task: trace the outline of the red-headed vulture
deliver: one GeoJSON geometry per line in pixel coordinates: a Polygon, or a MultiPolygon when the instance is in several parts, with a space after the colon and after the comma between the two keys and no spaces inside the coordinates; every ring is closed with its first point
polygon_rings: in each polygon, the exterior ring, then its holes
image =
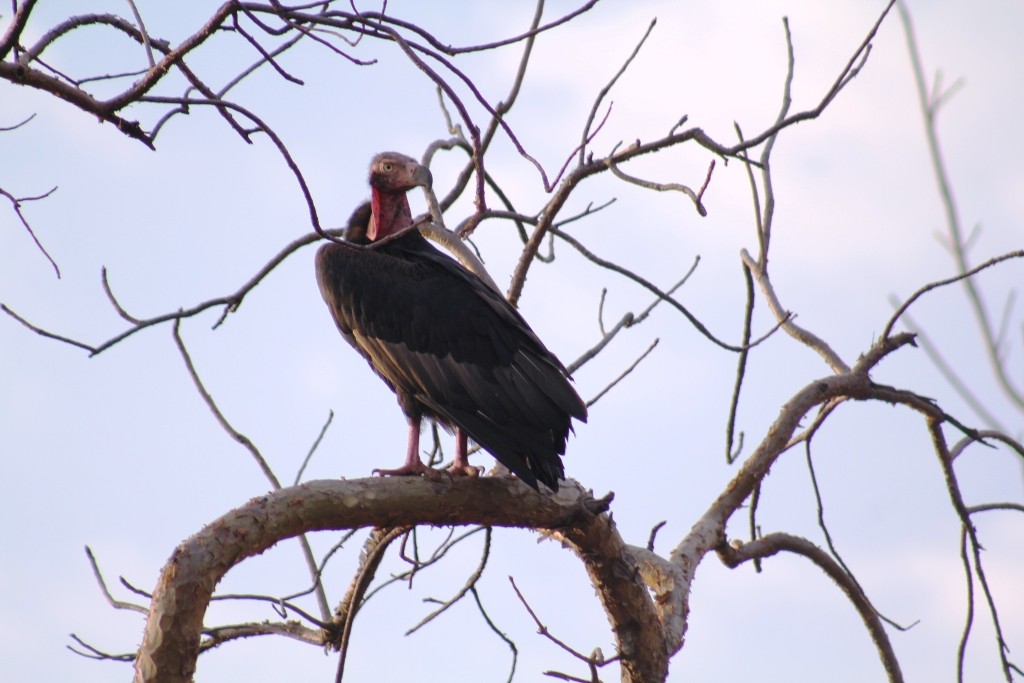
{"type": "Polygon", "coordinates": [[[431,185],[430,170],[405,155],[385,152],[374,157],[370,169],[371,202],[354,212],[346,237],[354,245],[332,242],[323,245],[315,255],[318,286],[342,336],[364,357],[380,378],[394,391],[410,425],[406,462],[398,469],[376,471],[386,475],[431,474],[419,455],[420,423],[425,415],[456,432],[456,453],[449,471],[456,474],[477,474],[466,457],[468,436],[535,490],[540,481],[556,492],[564,473],[562,461],[572,417],[586,422],[587,408],[570,383],[566,369],[534,333],[518,312],[500,295],[456,261],[432,246],[415,228],[393,237],[413,224],[406,193],[414,187],[431,185]]]}

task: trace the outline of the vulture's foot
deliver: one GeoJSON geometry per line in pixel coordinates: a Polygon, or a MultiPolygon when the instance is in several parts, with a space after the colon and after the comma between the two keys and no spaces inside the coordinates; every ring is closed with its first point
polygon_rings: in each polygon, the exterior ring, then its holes
{"type": "Polygon", "coordinates": [[[431,479],[437,479],[441,473],[434,469],[426,465],[418,459],[413,462],[406,462],[403,466],[393,469],[375,469],[371,472],[375,475],[384,477],[389,476],[422,476],[431,479]]]}
{"type": "Polygon", "coordinates": [[[447,468],[447,472],[451,475],[456,476],[460,476],[479,477],[483,472],[484,468],[469,465],[468,462],[460,462],[457,460],[447,468]]]}

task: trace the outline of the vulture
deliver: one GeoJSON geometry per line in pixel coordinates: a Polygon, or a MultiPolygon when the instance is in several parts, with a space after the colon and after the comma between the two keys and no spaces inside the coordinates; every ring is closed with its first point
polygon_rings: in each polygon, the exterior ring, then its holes
{"type": "Polygon", "coordinates": [[[456,451],[449,473],[472,476],[480,473],[467,460],[467,440],[471,439],[537,491],[539,481],[555,492],[564,474],[562,460],[572,418],[586,422],[587,408],[572,386],[567,371],[507,300],[468,269],[430,244],[413,225],[406,192],[432,183],[430,171],[410,157],[396,153],[381,153],[372,160],[369,177],[372,200],[357,209],[350,220],[345,242],[327,242],[317,252],[315,262],[318,287],[342,336],[366,359],[373,371],[393,390],[410,426],[405,464],[395,470],[374,470],[380,475],[429,475],[435,472],[420,459],[419,445],[421,418],[432,418],[456,435],[456,451]]]}

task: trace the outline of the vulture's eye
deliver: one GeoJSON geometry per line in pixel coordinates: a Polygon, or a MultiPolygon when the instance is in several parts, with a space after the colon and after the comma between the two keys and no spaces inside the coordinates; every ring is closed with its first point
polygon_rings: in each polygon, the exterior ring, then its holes
{"type": "Polygon", "coordinates": [[[389,162],[382,162],[381,166],[381,170],[386,173],[389,173],[393,171],[394,167],[393,163],[389,162]]]}

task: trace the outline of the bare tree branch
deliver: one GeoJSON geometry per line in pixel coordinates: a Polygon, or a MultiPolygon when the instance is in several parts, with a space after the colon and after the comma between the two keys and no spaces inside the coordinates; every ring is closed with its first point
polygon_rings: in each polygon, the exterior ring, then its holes
{"type": "Polygon", "coordinates": [[[87,556],[95,578],[102,592],[108,603],[115,609],[134,611],[146,614],[148,612],[148,608],[142,605],[116,600],[110,592],[103,577],[98,564],[90,547],[85,545],[85,551],[87,556]]]}
{"type": "Polygon", "coordinates": [[[738,352],[758,345],[770,336],[785,323],[785,319],[759,338],[743,347],[732,345],[722,341],[711,333],[692,313],[667,293],[662,291],[644,278],[624,268],[597,256],[591,252],[577,240],[571,236],[552,226],[548,229],[552,234],[567,242],[588,259],[598,265],[618,273],[635,282],[654,294],[681,313],[702,335],[717,346],[729,351],[738,352]]]}
{"type": "MultiPolygon", "coordinates": [[[[57,188],[55,187],[41,195],[30,197],[16,197],[2,188],[0,188],[0,196],[6,197],[10,202],[15,213],[25,230],[26,230],[38,249],[50,263],[54,269],[56,275],[59,279],[61,276],[60,270],[57,264],[39,240],[34,231],[22,212],[21,205],[24,202],[40,200],[50,196],[57,188]]],[[[20,123],[3,130],[15,130],[29,121],[33,117],[29,117],[20,123]]]]}
{"type": "Polygon", "coordinates": [[[773,286],[759,263],[755,262],[745,249],[741,251],[741,257],[746,267],[760,287],[772,313],[785,332],[798,341],[818,353],[837,374],[849,374],[850,368],[824,340],[807,330],[797,325],[793,321],[794,316],[791,312],[784,310],[775,294],[773,286]]]}
{"type": "MultiPolygon", "coordinates": [[[[957,372],[946,360],[935,344],[931,340],[929,336],[915,321],[908,311],[904,311],[901,317],[902,325],[908,329],[915,337],[915,343],[921,347],[937,369],[957,393],[974,412],[980,420],[991,428],[1003,432],[1008,431],[998,418],[986,408],[983,401],[971,390],[966,382],[960,378],[957,372]]],[[[890,303],[895,310],[901,303],[893,297],[889,298],[890,303]]]]}
{"type": "Polygon", "coordinates": [[[372,479],[312,482],[270,493],[224,516],[182,544],[170,559],[157,586],[136,668],[136,681],[187,682],[194,673],[202,621],[214,587],[228,568],[286,538],[318,529],[335,529],[374,525],[383,520],[391,526],[402,526],[411,520],[427,524],[477,524],[551,529],[577,551],[609,612],[621,652],[625,681],[661,680],[667,669],[667,657],[650,660],[650,642],[660,642],[660,631],[636,628],[637,609],[654,609],[644,586],[618,569],[626,548],[603,512],[610,500],[595,500],[580,489],[566,484],[556,496],[541,496],[518,481],[484,477],[455,479],[446,482],[415,478],[372,479]]]}
{"type": "MultiPolygon", "coordinates": [[[[588,656],[583,654],[571,647],[551,633],[547,626],[543,624],[516,584],[513,576],[508,576],[509,581],[516,595],[537,626],[538,633],[557,645],[561,649],[589,666],[591,670],[591,680],[596,680],[596,669],[618,660],[618,656],[606,660],[599,648],[595,648],[592,655],[588,656]]],[[[549,671],[545,674],[568,680],[580,680],[567,675],[554,673],[549,671]]]]}
{"type": "Polygon", "coordinates": [[[924,120],[928,146],[950,237],[950,244],[958,272],[963,276],[962,280],[981,333],[992,371],[1006,397],[1020,409],[1024,411],[1024,391],[1014,385],[1000,356],[998,343],[979,289],[968,275],[987,266],[990,262],[973,269],[968,264],[965,241],[962,237],[959,215],[943,159],[936,126],[936,119],[939,109],[945,100],[941,93],[929,98],[925,83],[924,71],[909,12],[904,2],[900,2],[898,6],[916,83],[919,103],[924,120]]]}
{"type": "Polygon", "coordinates": [[[314,442],[311,446],[297,472],[292,485],[297,485],[301,482],[302,476],[307,466],[320,444],[332,422],[334,415],[334,411],[330,410],[326,420],[314,442]]]}
{"type": "Polygon", "coordinates": [[[600,90],[594,102],[583,128],[578,154],[578,160],[577,165],[583,165],[586,155],[586,146],[591,139],[590,130],[601,103],[618,80],[625,72],[636,57],[657,23],[657,19],[653,18],[649,24],[645,32],[621,67],[605,86],[600,90]]]}
{"type": "MultiPolygon", "coordinates": [[[[174,341],[198,393],[224,431],[249,452],[275,490],[223,516],[177,548],[152,595],[121,582],[152,604],[136,667],[136,681],[190,681],[200,653],[238,639],[274,634],[339,650],[338,681],[343,673],[356,614],[377,592],[449,564],[458,545],[483,529],[483,552],[462,588],[409,630],[415,631],[470,594],[487,624],[511,648],[513,676],[519,650],[486,613],[477,586],[491,553],[491,525],[533,528],[576,552],[585,566],[609,618],[618,655],[607,660],[598,648],[588,656],[553,637],[513,583],[539,631],[589,667],[589,678],[548,670],[549,677],[594,683],[602,666],[618,661],[626,683],[665,681],[671,656],[682,648],[688,627],[691,587],[698,565],[713,552],[732,567],[787,551],[806,558],[838,584],[862,619],[891,682],[903,679],[879,614],[839,553],[825,522],[824,501],[811,458],[811,440],[841,407],[854,400],[900,405],[923,415],[928,426],[962,530],[962,558],[968,590],[967,619],[957,666],[961,677],[978,594],[985,598],[994,626],[1004,674],[1009,682],[1014,670],[970,515],[997,510],[1024,513],[1024,505],[1006,500],[967,505],[953,463],[974,442],[1003,445],[1023,457],[1024,446],[1000,430],[977,431],[955,419],[937,402],[908,389],[879,384],[870,377],[882,359],[915,342],[915,335],[894,332],[895,325],[925,292],[964,280],[989,355],[1011,397],[1018,395],[1005,366],[1009,308],[996,329],[971,277],[981,269],[1024,254],[1019,250],[968,269],[966,256],[977,233],[963,237],[937,143],[934,118],[960,81],[945,89],[939,76],[927,91],[908,16],[903,18],[941,194],[947,213],[957,276],[921,288],[897,308],[881,336],[851,366],[826,341],[800,326],[779,301],[768,269],[776,205],[771,160],[778,134],[799,122],[818,118],[865,65],[890,2],[815,106],[792,114],[796,59],[789,23],[783,19],[787,64],[781,102],[772,124],[748,139],[736,123],[737,142],[723,145],[683,118],[658,139],[615,145],[597,159],[590,147],[611,111],[595,126],[603,102],[650,36],[654,20],[618,71],[597,94],[577,144],[552,176],[523,145],[509,115],[521,94],[537,37],[591,10],[591,0],[544,24],[544,0],[536,0],[527,30],[495,41],[459,46],[422,26],[389,14],[386,1],[378,12],[360,11],[354,2],[227,2],[176,44],[149,34],[135,0],[126,0],[134,18],[83,13],[31,34],[42,36],[26,49],[22,44],[35,1],[11,2],[13,15],[0,41],[0,78],[52,94],[151,147],[165,123],[197,108],[213,108],[246,143],[265,133],[296,180],[313,232],[293,240],[234,293],[154,317],[135,316],[119,302],[104,267],[101,286],[114,310],[130,327],[97,347],[45,331],[1,304],[2,310],[33,332],[98,354],[145,328],[171,321],[174,341]],[[654,295],[646,309],[605,326],[604,293],[598,308],[599,340],[568,367],[572,372],[604,350],[623,329],[639,324],[664,300],[715,345],[740,354],[727,423],[726,454],[730,463],[742,453],[744,432],[736,430],[740,396],[752,350],[779,328],[823,358],[833,374],[809,382],[790,398],[724,489],[665,559],[654,552],[656,525],[644,548],[626,545],[606,511],[612,498],[597,500],[573,482],[555,496],[540,496],[517,481],[500,478],[429,480],[416,478],[311,482],[285,489],[254,443],[230,424],[203,383],[180,333],[181,321],[217,307],[220,326],[254,287],[294,252],[320,239],[337,240],[340,231],[322,228],[314,195],[295,156],[255,107],[224,99],[227,93],[265,65],[277,86],[303,85],[305,80],[280,56],[304,39],[342,65],[372,65],[358,51],[373,41],[411,63],[436,89],[448,136],[428,144],[422,162],[428,166],[439,151],[452,151],[457,172],[442,200],[428,190],[429,215],[412,225],[443,244],[496,290],[467,236],[489,219],[510,220],[522,242],[507,298],[517,306],[534,261],[555,261],[557,236],[594,264],[626,278],[654,295]],[[561,213],[589,177],[608,172],[625,182],[651,190],[684,192],[702,217],[708,213],[702,201],[718,158],[742,162],[751,188],[757,251],[741,251],[746,298],[741,342],[732,345],[713,335],[674,295],[693,270],[665,292],[640,274],[599,257],[563,227],[609,206],[599,198],[568,218],[561,213]],[[803,442],[828,552],[810,541],[788,533],[761,534],[758,507],[767,472],[783,454],[803,442]],[[292,596],[212,595],[215,585],[233,565],[297,535],[312,579],[309,588],[292,596]],[[628,162],[690,143],[712,156],[702,186],[648,180],[624,172],[628,162]],[[80,29],[130,41],[132,59],[82,75],[59,48],[80,29]],[[347,592],[332,615],[323,582],[328,563],[356,531],[373,528],[347,592]],[[455,57],[521,44],[504,100],[492,104],[493,84],[473,80],[466,62],[455,57]],[[529,206],[511,175],[500,175],[489,153],[499,132],[536,171],[547,196],[529,206]],[[273,607],[281,620],[203,627],[204,613],[213,599],[250,600],[273,607]],[[244,51],[246,68],[216,82],[192,70],[217,42],[217,35],[244,51]],[[350,530],[317,562],[304,534],[310,530],[350,530]],[[756,281],[777,324],[752,341],[756,281]],[[401,572],[373,582],[387,547],[400,538],[401,572]],[[477,208],[448,232],[443,212],[472,194],[477,208]],[[729,544],[726,529],[749,509],[750,542],[729,544]],[[291,600],[315,592],[321,617],[306,613],[291,600]],[[947,421],[967,436],[949,449],[940,425],[947,421]],[[416,525],[454,525],[439,544],[416,525]],[[126,119],[128,108],[153,115],[145,125],[126,119]],[[99,80],[115,95],[103,99],[99,80]],[[290,611],[306,622],[288,621],[290,611]]],[[[87,548],[97,582],[112,607],[142,611],[142,606],[114,600],[87,548]]],[[[57,268],[20,212],[20,199],[0,189],[42,253],[57,268]]],[[[297,485],[333,418],[332,410],[295,475],[297,485]]],[[[72,635],[84,657],[130,659],[95,648],[72,635]]],[[[596,402],[654,349],[657,338],[638,360],[587,404],[596,402]]],[[[445,459],[435,421],[431,462],[445,459]]]]}
{"type": "Polygon", "coordinates": [[[758,539],[739,545],[722,544],[717,549],[719,556],[727,566],[734,568],[751,559],[769,557],[783,551],[799,555],[811,561],[839,586],[857,610],[869,633],[878,651],[889,681],[893,683],[901,683],[904,679],[897,659],[880,618],[860,586],[844,568],[823,550],[806,539],[786,533],[773,533],[758,539]]]}
{"type": "MultiPolygon", "coordinates": [[[[946,480],[947,488],[953,507],[961,521],[964,538],[962,542],[962,555],[969,585],[972,581],[971,559],[973,559],[973,575],[977,577],[992,621],[1002,669],[1007,683],[1013,683],[1013,667],[1007,657],[1009,647],[1004,635],[995,599],[988,582],[983,566],[981,554],[982,547],[975,528],[970,519],[970,513],[963,497],[953,466],[953,458],[947,446],[940,419],[929,415],[928,426],[936,452],[946,480]]],[[[958,680],[963,680],[963,661],[967,640],[971,631],[974,597],[972,588],[968,597],[968,619],[960,646],[958,665],[958,680]]]]}
{"type": "Polygon", "coordinates": [[[393,541],[410,532],[410,527],[393,527],[391,528],[374,528],[365,544],[360,559],[360,566],[339,606],[337,613],[342,627],[336,644],[339,651],[339,659],[335,683],[342,682],[355,617],[365,600],[367,591],[385,554],[386,550],[393,541]]]}
{"type": "Polygon", "coordinates": [[[970,281],[971,277],[979,272],[1004,261],[1017,258],[1024,258],[1024,250],[1018,250],[992,258],[973,268],[946,279],[931,283],[920,288],[896,309],[883,331],[882,336],[886,337],[890,335],[893,327],[905,311],[924,294],[938,288],[962,281],[970,281]]]}
{"type": "Polygon", "coordinates": [[[459,601],[475,588],[485,569],[490,552],[492,531],[489,526],[484,526],[484,542],[480,561],[465,583],[453,597],[443,601],[431,600],[433,602],[437,602],[441,605],[410,628],[406,630],[405,635],[410,635],[432,621],[459,601]]]}
{"type": "Polygon", "coordinates": [[[248,437],[235,429],[225,417],[202,382],[180,334],[180,319],[176,319],[172,326],[173,336],[175,343],[184,362],[189,376],[204,402],[219,424],[230,437],[246,449],[275,490],[282,488],[280,482],[259,450],[248,437]]]}
{"type": "Polygon", "coordinates": [[[592,406],[617,385],[627,376],[652,352],[659,342],[659,338],[656,338],[648,347],[632,364],[596,395],[586,403],[588,408],[592,406]]]}
{"type": "MultiPolygon", "coordinates": [[[[275,490],[282,489],[280,481],[254,443],[245,435],[234,428],[219,409],[212,396],[205,387],[196,369],[180,334],[181,319],[176,319],[172,327],[174,340],[194,385],[205,403],[219,424],[232,439],[243,446],[250,454],[258,466],[275,490]]],[[[318,588],[315,592],[323,618],[327,619],[330,612],[325,593],[320,582],[320,573],[308,539],[303,535],[298,538],[309,572],[318,588]]]]}

